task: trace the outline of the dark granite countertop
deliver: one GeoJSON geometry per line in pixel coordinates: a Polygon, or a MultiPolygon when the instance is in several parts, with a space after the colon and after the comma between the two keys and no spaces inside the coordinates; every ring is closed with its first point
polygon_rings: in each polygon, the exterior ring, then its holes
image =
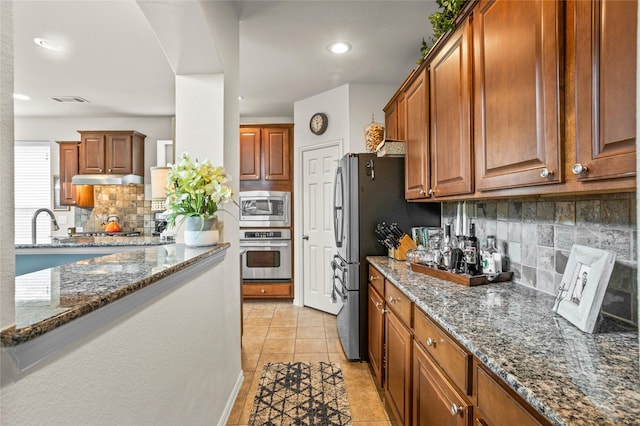
{"type": "Polygon", "coordinates": [[[136,291],[146,287],[184,268],[216,254],[229,248],[229,243],[221,243],[211,247],[187,247],[181,244],[149,245],[138,249],[79,261],[45,270],[45,279],[41,271],[15,277],[15,311],[16,324],[0,331],[1,346],[15,346],[30,340],[136,291]]]}
{"type": "Polygon", "coordinates": [[[640,425],[640,384],[638,330],[632,327],[610,320],[604,320],[601,330],[593,334],[584,333],[551,310],[555,297],[511,282],[468,287],[413,272],[406,263],[380,256],[366,257],[391,282],[395,285],[491,370],[495,373],[554,425],[640,425]]]}

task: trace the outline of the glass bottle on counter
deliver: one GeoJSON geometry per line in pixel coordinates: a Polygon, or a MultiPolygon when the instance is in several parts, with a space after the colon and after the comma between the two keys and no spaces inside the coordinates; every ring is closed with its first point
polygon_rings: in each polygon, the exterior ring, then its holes
{"type": "Polygon", "coordinates": [[[487,246],[482,250],[481,255],[483,273],[490,275],[494,275],[498,274],[502,272],[502,255],[500,251],[496,248],[496,240],[494,235],[487,235],[487,246]]]}
{"type": "Polygon", "coordinates": [[[465,273],[469,275],[478,275],[482,273],[482,268],[480,260],[480,253],[478,240],[475,234],[475,224],[471,222],[469,229],[469,235],[467,239],[465,239],[464,258],[465,260],[465,273]]]}
{"type": "Polygon", "coordinates": [[[451,258],[452,248],[451,243],[452,245],[451,236],[451,223],[446,223],[444,229],[444,235],[442,243],[442,260],[441,264],[443,268],[448,271],[451,267],[451,258]]]}

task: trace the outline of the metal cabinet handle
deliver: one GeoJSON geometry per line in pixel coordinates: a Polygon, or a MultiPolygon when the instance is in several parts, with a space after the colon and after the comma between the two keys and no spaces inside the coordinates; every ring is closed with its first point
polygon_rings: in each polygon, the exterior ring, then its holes
{"type": "Polygon", "coordinates": [[[377,276],[371,275],[369,278],[370,281],[374,281],[379,279],[379,277],[377,276]]]}
{"type": "Polygon", "coordinates": [[[381,312],[381,314],[385,314],[388,310],[386,309],[382,309],[381,312]]]}
{"type": "Polygon", "coordinates": [[[393,298],[395,297],[390,296],[389,298],[389,302],[391,303],[395,303],[400,299],[393,298]]]}
{"type": "Polygon", "coordinates": [[[266,290],[265,289],[261,289],[261,293],[264,293],[262,294],[266,293],[266,290]]]}
{"type": "Polygon", "coordinates": [[[553,171],[546,168],[545,168],[541,170],[540,175],[541,178],[546,178],[551,177],[555,174],[554,173],[553,171]]]}
{"type": "Polygon", "coordinates": [[[453,416],[457,415],[463,412],[464,408],[460,406],[458,406],[454,403],[452,403],[450,407],[450,410],[453,416]]]}
{"type": "Polygon", "coordinates": [[[588,172],[588,167],[583,165],[579,163],[577,163],[573,165],[572,169],[572,173],[575,175],[583,174],[588,172]]]}
{"type": "Polygon", "coordinates": [[[382,304],[379,302],[375,302],[376,309],[377,308],[379,308],[382,304]]]}
{"type": "Polygon", "coordinates": [[[426,341],[427,346],[433,346],[436,342],[430,337],[428,337],[426,341]]]}
{"type": "Polygon", "coordinates": [[[309,236],[307,235],[302,235],[302,239],[304,240],[308,240],[309,238],[309,236]]]}
{"type": "Polygon", "coordinates": [[[429,189],[428,193],[430,194],[428,195],[433,195],[435,191],[433,189],[429,189]]]}
{"type": "Polygon", "coordinates": [[[426,193],[424,189],[422,187],[419,192],[420,195],[425,195],[426,193]]]}
{"type": "Polygon", "coordinates": [[[103,169],[99,169],[99,172],[103,172],[103,169]]]}

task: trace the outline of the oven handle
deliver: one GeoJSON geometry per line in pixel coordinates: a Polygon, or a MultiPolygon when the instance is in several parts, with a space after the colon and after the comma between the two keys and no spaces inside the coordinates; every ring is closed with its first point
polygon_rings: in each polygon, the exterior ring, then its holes
{"type": "Polygon", "coordinates": [[[253,247],[257,248],[266,247],[289,247],[291,243],[282,242],[284,243],[267,242],[261,241],[259,242],[255,241],[247,242],[243,242],[241,241],[239,245],[241,247],[253,247]]]}

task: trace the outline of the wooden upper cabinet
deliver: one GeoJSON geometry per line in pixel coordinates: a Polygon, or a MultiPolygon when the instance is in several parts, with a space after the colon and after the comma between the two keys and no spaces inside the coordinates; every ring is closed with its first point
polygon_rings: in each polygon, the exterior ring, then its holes
{"type": "Polygon", "coordinates": [[[79,174],[135,174],[141,176],[145,175],[144,162],[144,142],[146,135],[133,131],[78,131],[81,135],[81,142],[79,148],[79,174]]]}
{"type": "Polygon", "coordinates": [[[575,1],[570,5],[573,10],[575,34],[576,161],[574,167],[577,180],[592,180],[636,176],[636,115],[637,1],[575,1]],[[587,170],[580,173],[580,165],[587,170]]]}
{"type": "Polygon", "coordinates": [[[260,153],[261,149],[260,144],[260,128],[240,128],[240,180],[261,180],[261,158],[260,153]]]}
{"type": "Polygon", "coordinates": [[[405,199],[421,199],[428,198],[430,194],[430,180],[428,141],[428,108],[427,95],[428,91],[426,73],[426,68],[423,68],[415,79],[410,84],[405,92],[406,112],[405,171],[405,199]]]}
{"type": "Polygon", "coordinates": [[[79,142],[75,141],[66,142],[60,141],[59,143],[59,152],[60,168],[59,172],[60,182],[60,204],[72,206],[76,204],[76,194],[75,187],[72,183],[71,180],[73,176],[78,174],[79,150],[79,142]]]}
{"type": "Polygon", "coordinates": [[[79,170],[80,174],[101,174],[105,173],[106,149],[106,138],[104,134],[97,134],[83,133],[79,151],[79,170]]]}
{"type": "Polygon", "coordinates": [[[483,0],[477,4],[473,14],[474,100],[474,139],[476,159],[476,189],[485,190],[557,183],[562,181],[560,122],[560,74],[561,18],[562,2],[538,0],[527,1],[483,0]]]}
{"type": "Polygon", "coordinates": [[[405,93],[403,92],[398,94],[398,97],[396,103],[397,124],[396,135],[396,139],[402,141],[406,140],[406,102],[405,93]]]}
{"type": "Polygon", "coordinates": [[[395,96],[387,105],[384,109],[385,115],[385,139],[398,139],[398,128],[397,99],[395,96]]]}
{"type": "Polygon", "coordinates": [[[429,142],[431,149],[431,179],[435,197],[473,193],[473,167],[471,117],[471,25],[468,17],[429,62],[430,126],[429,142]]]}
{"type": "Polygon", "coordinates": [[[288,128],[262,128],[262,148],[264,160],[264,180],[275,180],[288,181],[290,178],[290,141],[288,128]]]}

